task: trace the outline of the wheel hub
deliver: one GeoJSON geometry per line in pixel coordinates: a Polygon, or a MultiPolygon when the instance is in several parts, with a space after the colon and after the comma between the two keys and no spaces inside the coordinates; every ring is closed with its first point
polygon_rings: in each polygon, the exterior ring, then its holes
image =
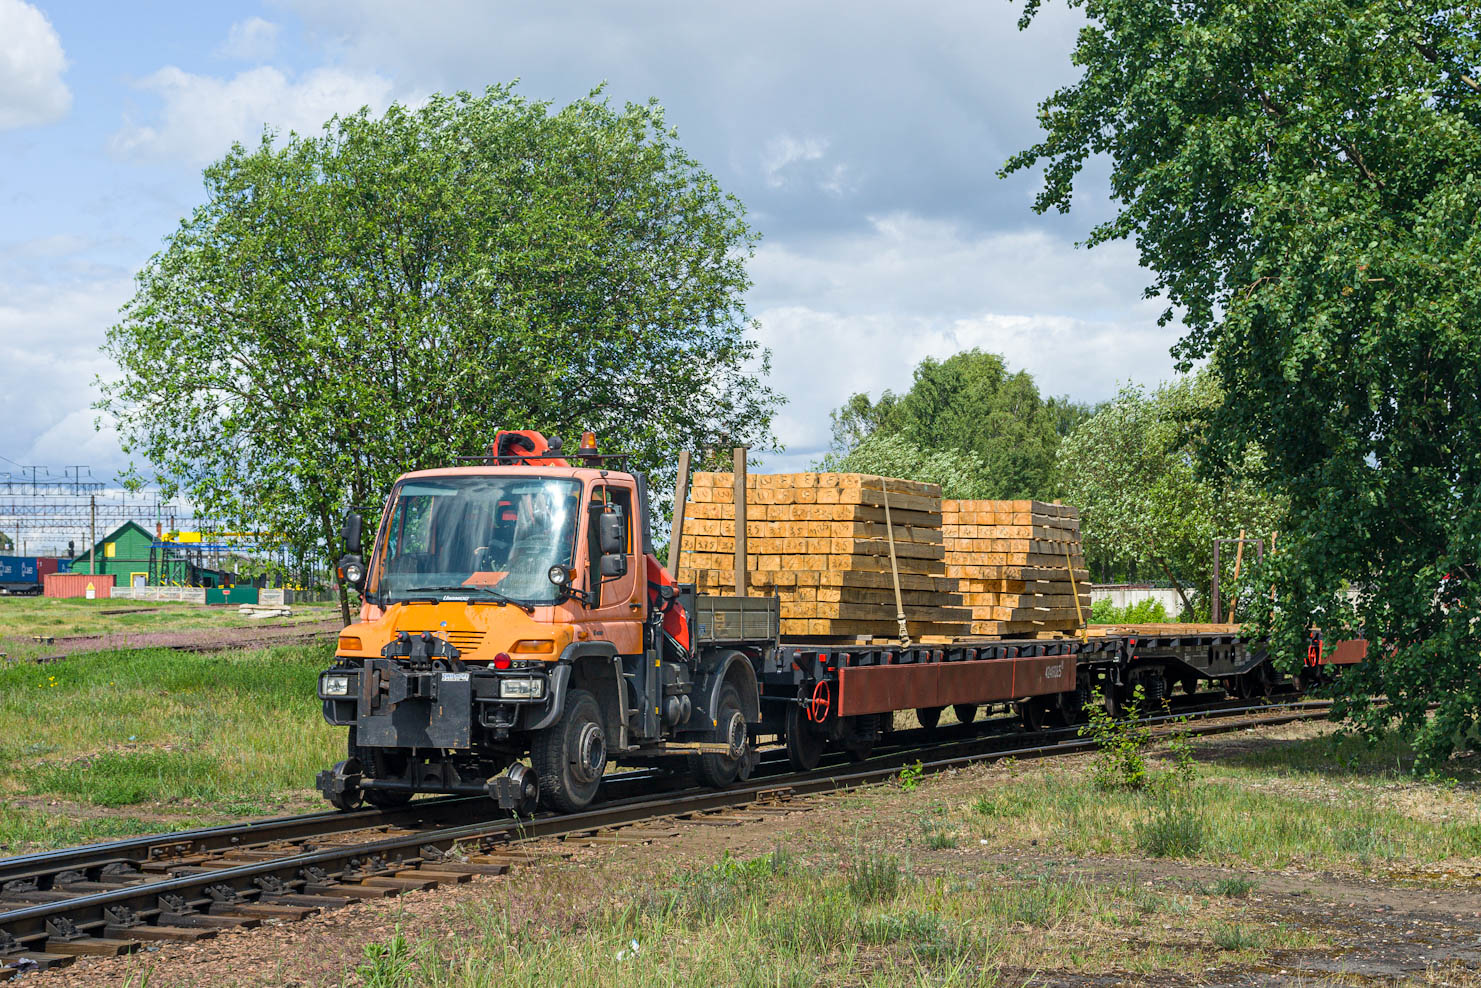
{"type": "Polygon", "coordinates": [[[573,762],[573,773],[583,782],[590,782],[600,778],[605,766],[606,756],[605,734],[599,724],[587,723],[582,726],[578,735],[573,762]]]}
{"type": "Polygon", "coordinates": [[[736,711],[732,713],[727,726],[726,739],[728,746],[728,758],[737,759],[744,755],[747,739],[746,725],[744,718],[740,712],[736,711]]]}

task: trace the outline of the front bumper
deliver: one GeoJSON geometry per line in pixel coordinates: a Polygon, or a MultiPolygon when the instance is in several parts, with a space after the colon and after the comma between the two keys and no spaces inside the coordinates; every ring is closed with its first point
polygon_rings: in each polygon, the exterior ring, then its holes
{"type": "Polygon", "coordinates": [[[321,674],[318,689],[325,719],[331,725],[356,727],[356,743],[361,747],[470,749],[483,737],[502,738],[516,731],[531,730],[552,719],[562,677],[544,664],[526,664],[503,671],[480,667],[456,671],[418,670],[390,658],[372,658],[357,667],[337,666],[321,674]]]}

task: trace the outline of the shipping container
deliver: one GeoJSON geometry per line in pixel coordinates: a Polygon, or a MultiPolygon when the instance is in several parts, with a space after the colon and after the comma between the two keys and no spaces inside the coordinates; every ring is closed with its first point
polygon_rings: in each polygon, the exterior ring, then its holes
{"type": "Polygon", "coordinates": [[[44,585],[46,597],[71,598],[82,598],[87,596],[87,588],[90,583],[94,588],[94,596],[99,599],[108,598],[113,584],[113,578],[103,574],[93,575],[83,573],[55,573],[47,575],[44,585]]]}
{"type": "Polygon", "coordinates": [[[32,594],[40,592],[41,584],[37,569],[37,559],[32,557],[0,556],[0,591],[12,594],[32,594]]]}

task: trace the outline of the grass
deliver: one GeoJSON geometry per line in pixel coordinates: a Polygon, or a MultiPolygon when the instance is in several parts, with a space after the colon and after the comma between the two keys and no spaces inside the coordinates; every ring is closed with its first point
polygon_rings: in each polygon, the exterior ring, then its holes
{"type": "Polygon", "coordinates": [[[1475,785],[1425,782],[1394,771],[1396,741],[1369,748],[1350,739],[1319,737],[1268,745],[1220,759],[1206,753],[1193,778],[1169,791],[1108,790],[1091,784],[1092,767],[1084,763],[1046,763],[954,805],[948,819],[971,845],[982,841],[995,848],[1019,847],[1034,841],[1050,852],[1074,855],[1124,855],[1131,849],[1143,855],[1266,869],[1301,865],[1370,874],[1451,862],[1481,863],[1481,804],[1475,785]],[[1336,774],[1325,771],[1335,752],[1349,756],[1336,774]]]}
{"type": "Polygon", "coordinates": [[[344,733],[323,723],[315,693],[316,674],[331,661],[331,645],[201,655],[160,650],[93,653],[43,666],[20,664],[0,668],[0,843],[13,853],[200,822],[201,817],[252,816],[316,805],[312,788],[315,772],[343,756],[344,733]],[[133,816],[101,812],[119,808],[137,808],[133,816]],[[48,807],[55,800],[72,804],[58,813],[48,807]]]}
{"type": "Polygon", "coordinates": [[[699,983],[737,985],[975,985],[1016,983],[1050,963],[1056,973],[1137,975],[1160,971],[1197,975],[1213,964],[1258,961],[1271,951],[1314,942],[1315,938],[1246,919],[1243,905],[1216,897],[1162,896],[1133,885],[1095,884],[1050,870],[1018,870],[980,861],[947,869],[913,865],[869,842],[838,851],[832,842],[812,861],[786,851],[630,877],[593,898],[592,876],[575,865],[544,866],[535,877],[541,909],[531,909],[504,893],[466,907],[460,930],[437,937],[396,932],[368,947],[351,983],[379,986],[438,986],[585,984],[648,986],[699,983]]]}

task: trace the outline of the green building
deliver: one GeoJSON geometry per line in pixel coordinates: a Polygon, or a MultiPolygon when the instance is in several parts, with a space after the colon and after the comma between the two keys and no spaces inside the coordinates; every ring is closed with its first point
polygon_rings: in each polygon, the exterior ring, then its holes
{"type": "Polygon", "coordinates": [[[144,527],[133,520],[121,525],[98,542],[92,550],[81,553],[71,563],[71,573],[94,573],[112,577],[114,586],[157,585],[184,585],[193,583],[192,576],[195,569],[179,550],[169,547],[152,548],[156,538],[144,527]],[[94,552],[97,558],[97,570],[90,569],[90,560],[94,552]]]}

